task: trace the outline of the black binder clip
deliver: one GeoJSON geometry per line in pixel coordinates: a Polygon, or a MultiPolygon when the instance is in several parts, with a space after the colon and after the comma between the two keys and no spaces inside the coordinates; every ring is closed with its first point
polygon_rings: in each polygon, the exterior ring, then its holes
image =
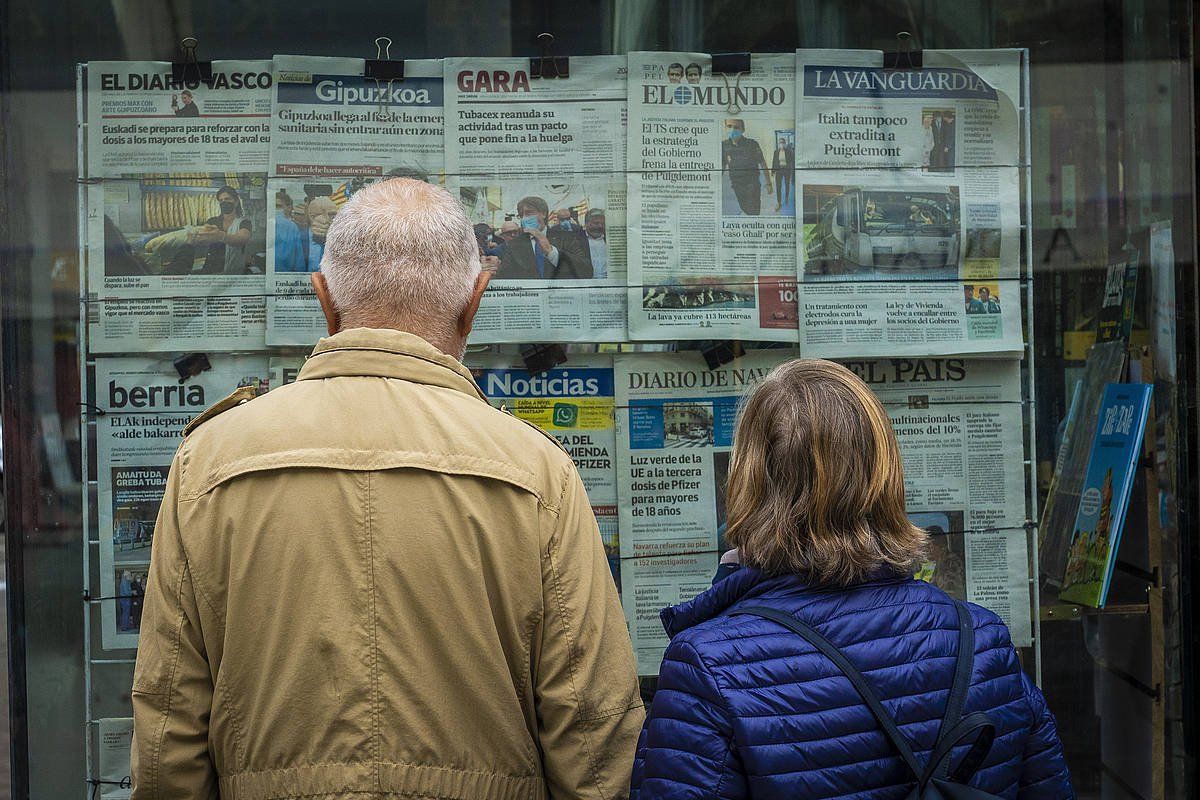
{"type": "Polygon", "coordinates": [[[543,32],[536,37],[541,49],[541,56],[530,58],[529,74],[531,79],[549,78],[569,78],[569,56],[554,56],[551,51],[555,38],[551,33],[543,32]]]}
{"type": "Polygon", "coordinates": [[[922,50],[913,48],[913,42],[912,35],[906,31],[900,31],[896,36],[899,48],[895,51],[884,51],[883,56],[883,69],[896,70],[904,69],[915,70],[923,68],[923,55],[922,50]]]}
{"type": "Polygon", "coordinates": [[[212,61],[198,61],[196,53],[199,41],[194,37],[188,36],[181,41],[180,46],[183,57],[181,61],[172,62],[171,69],[172,83],[183,86],[195,86],[201,84],[211,87],[213,80],[212,61]]]}
{"type": "Polygon", "coordinates": [[[394,81],[404,81],[405,77],[404,60],[390,60],[390,48],[393,42],[388,36],[376,37],[377,59],[365,59],[364,77],[377,81],[387,81],[389,84],[394,81]]]}
{"type": "Polygon", "coordinates": [[[211,364],[206,354],[202,353],[193,353],[184,355],[174,360],[173,364],[179,375],[179,384],[183,384],[190,378],[211,369],[211,364]]]}
{"type": "Polygon", "coordinates": [[[536,376],[544,373],[558,365],[567,361],[567,356],[565,350],[561,344],[525,344],[520,346],[519,351],[527,372],[531,376],[536,376]]]}
{"type": "Polygon", "coordinates": [[[711,74],[716,75],[738,75],[751,72],[751,54],[747,52],[711,54],[711,74]]]}
{"type": "Polygon", "coordinates": [[[719,340],[704,342],[699,348],[709,370],[716,369],[736,359],[744,354],[744,348],[742,342],[733,340],[719,340]]]}

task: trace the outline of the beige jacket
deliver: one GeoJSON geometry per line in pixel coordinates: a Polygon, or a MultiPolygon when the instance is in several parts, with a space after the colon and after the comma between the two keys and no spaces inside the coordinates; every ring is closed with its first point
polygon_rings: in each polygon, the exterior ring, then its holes
{"type": "Polygon", "coordinates": [[[643,716],[631,644],[587,496],[572,461],[552,439],[526,423],[487,405],[465,367],[416,337],[396,331],[355,329],[321,340],[294,383],[247,402],[238,394],[192,421],[172,466],[155,534],[134,684],[133,797],[268,800],[276,798],[619,798],[625,795],[643,716]]]}

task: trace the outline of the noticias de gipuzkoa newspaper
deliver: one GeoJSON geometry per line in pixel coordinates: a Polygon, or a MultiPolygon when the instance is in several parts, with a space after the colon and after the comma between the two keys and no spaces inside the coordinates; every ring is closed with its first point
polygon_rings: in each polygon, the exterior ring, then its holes
{"type": "Polygon", "coordinates": [[[311,286],[310,273],[319,271],[327,231],[338,210],[360,189],[390,176],[412,177],[435,183],[442,181],[443,113],[442,61],[405,59],[403,80],[385,80],[365,77],[365,59],[284,55],[274,57],[274,89],[272,93],[271,118],[269,201],[273,204],[268,237],[267,345],[311,345],[326,332],[325,322],[311,286]]]}
{"type": "Polygon", "coordinates": [[[268,363],[265,356],[214,355],[210,357],[211,367],[182,383],[171,359],[151,356],[98,357],[95,368],[97,414],[97,488],[101,606],[102,644],[105,649],[137,647],[142,605],[157,517],[172,459],[182,439],[183,427],[194,417],[241,386],[266,389],[268,363]]]}
{"type": "Polygon", "coordinates": [[[799,233],[796,238],[799,264],[799,345],[804,356],[829,358],[976,353],[1018,353],[1023,349],[1020,286],[1020,66],[1018,50],[925,51],[921,70],[885,70],[882,51],[800,50],[797,65],[796,130],[800,144],[795,165],[799,233]]]}
{"type": "MultiPolygon", "coordinates": [[[[841,362],[865,380],[884,405],[895,427],[904,463],[907,506],[911,520],[931,533],[930,557],[921,567],[920,576],[961,597],[992,609],[1006,620],[1019,647],[1031,643],[1030,595],[1025,518],[1025,483],[1019,367],[1016,361],[951,358],[896,358],[841,362]]],[[[622,595],[641,674],[656,674],[667,640],[659,619],[660,608],[689,599],[709,586],[721,552],[729,546],[722,540],[726,523],[724,494],[739,400],[773,369],[795,355],[787,350],[761,350],[710,371],[699,354],[615,355],[616,455],[622,595]]]]}
{"type": "Polygon", "coordinates": [[[622,56],[572,56],[568,78],[531,77],[529,58],[450,58],[445,63],[447,188],[458,194],[478,232],[482,254],[490,256],[494,275],[473,326],[472,343],[600,341],[626,341],[626,187],[625,164],[626,114],[626,59],[622,56]]]}
{"type": "Polygon", "coordinates": [[[271,61],[212,61],[212,83],[201,83],[197,72],[174,79],[170,62],[89,62],[87,69],[87,318],[91,352],[163,352],[193,349],[245,349],[263,346],[265,318],[266,208],[265,188],[269,134],[271,61]]]}
{"type": "Polygon", "coordinates": [[[752,54],[750,73],[739,75],[712,74],[712,57],[706,54],[677,52],[629,53],[628,191],[629,195],[629,338],[634,340],[719,339],[796,342],[795,192],[791,188],[795,147],[795,56],[791,54],[752,54]]]}

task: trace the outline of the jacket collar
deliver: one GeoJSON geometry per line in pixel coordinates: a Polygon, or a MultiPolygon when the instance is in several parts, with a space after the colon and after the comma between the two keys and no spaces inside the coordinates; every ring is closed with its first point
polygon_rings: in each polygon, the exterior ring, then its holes
{"type": "Polygon", "coordinates": [[[354,328],[320,339],[300,371],[297,380],[310,380],[348,376],[372,376],[397,379],[456,390],[486,401],[485,397],[464,365],[414,334],[392,329],[354,328]]]}
{"type": "MultiPolygon", "coordinates": [[[[673,637],[682,631],[723,614],[742,600],[769,595],[787,595],[812,594],[841,590],[808,585],[797,575],[770,576],[752,567],[743,566],[705,591],[688,601],[675,606],[664,608],[660,613],[660,618],[668,636],[673,637]]],[[[889,569],[881,569],[872,574],[859,586],[888,584],[911,580],[911,576],[899,574],[889,569]]]]}

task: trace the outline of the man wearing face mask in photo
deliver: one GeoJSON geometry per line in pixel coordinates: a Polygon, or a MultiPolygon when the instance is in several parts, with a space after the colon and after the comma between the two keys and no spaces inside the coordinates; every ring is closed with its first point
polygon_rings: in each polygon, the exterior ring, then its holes
{"type": "Polygon", "coordinates": [[[584,236],[583,228],[580,225],[574,218],[570,210],[565,208],[556,210],[555,215],[559,228],[564,231],[581,237],[584,236]]]}
{"type": "Polygon", "coordinates": [[[518,223],[522,232],[504,246],[498,275],[498,279],[576,279],[594,277],[583,239],[578,234],[566,231],[557,224],[547,230],[549,208],[544,198],[530,195],[517,203],[518,223]]]}
{"type": "Polygon", "coordinates": [[[247,248],[252,232],[252,223],[245,215],[240,197],[235,189],[229,186],[222,186],[216,196],[221,214],[206,220],[205,225],[192,236],[196,242],[208,245],[203,272],[207,274],[245,274],[247,266],[247,248]]]}
{"type": "Polygon", "coordinates": [[[726,139],[722,143],[722,155],[723,169],[728,173],[730,182],[742,214],[759,216],[761,208],[761,191],[764,184],[767,193],[771,194],[770,172],[759,143],[755,139],[745,136],[745,124],[742,119],[733,118],[725,120],[726,139]]]}

